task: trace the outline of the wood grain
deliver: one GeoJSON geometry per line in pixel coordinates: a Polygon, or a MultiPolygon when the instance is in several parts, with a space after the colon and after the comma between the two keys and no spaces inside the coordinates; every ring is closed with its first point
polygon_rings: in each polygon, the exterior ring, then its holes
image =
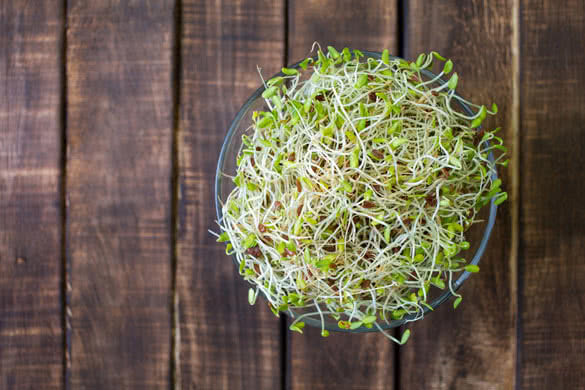
{"type": "Polygon", "coordinates": [[[170,387],[171,315],[171,193],[172,89],[173,1],[108,1],[92,2],[69,0],[68,5],[67,57],[68,113],[67,121],[68,137],[67,177],[68,199],[67,223],[68,259],[71,264],[72,360],[70,389],[165,389],[170,387]]]}
{"type": "Polygon", "coordinates": [[[231,121],[248,96],[261,85],[256,69],[257,64],[262,67],[264,76],[269,77],[282,67],[284,51],[284,14],[283,1],[199,1],[191,0],[182,2],[182,69],[181,78],[179,146],[180,188],[178,239],[178,268],[177,279],[180,304],[180,370],[182,389],[278,389],[281,382],[280,323],[261,301],[251,308],[247,301],[248,284],[242,281],[231,259],[224,254],[224,250],[206,230],[216,229],[213,186],[220,147],[231,121]]]}
{"type": "MultiPolygon", "coordinates": [[[[352,335],[331,332],[328,338],[321,337],[319,329],[306,329],[302,335],[288,331],[288,374],[286,389],[394,389],[394,362],[395,346],[381,335],[374,333],[370,334],[352,335]]],[[[397,51],[397,27],[398,15],[395,2],[379,1],[358,2],[350,1],[289,1],[289,43],[288,62],[291,63],[308,56],[314,41],[318,41],[324,48],[329,44],[338,48],[348,47],[377,51],[387,48],[395,55],[397,51]]]]}
{"type": "MultiPolygon", "coordinates": [[[[453,310],[451,300],[421,321],[411,325],[412,333],[409,343],[400,349],[401,368],[400,387],[404,389],[418,388],[431,389],[513,389],[515,377],[515,296],[516,292],[515,257],[512,252],[512,200],[499,207],[496,225],[486,251],[480,263],[481,272],[467,280],[460,291],[464,298],[457,310],[453,310]]],[[[496,101],[500,109],[496,118],[488,121],[486,127],[503,126],[501,133],[508,148],[512,151],[514,142],[513,103],[513,89],[515,84],[512,51],[513,46],[512,1],[502,0],[492,2],[478,1],[450,1],[430,3],[421,0],[409,3],[406,23],[406,57],[414,60],[420,52],[436,51],[453,60],[459,79],[458,93],[471,101],[488,105],[496,101]]],[[[504,169],[498,170],[510,197],[514,198],[511,174],[504,169]]]]}
{"type": "Polygon", "coordinates": [[[324,49],[329,45],[339,48],[347,47],[375,51],[381,51],[386,47],[392,54],[397,55],[398,47],[398,18],[397,1],[386,1],[378,0],[365,3],[349,0],[294,0],[288,2],[289,31],[288,36],[288,63],[290,64],[309,56],[312,44],[317,41],[324,49]]]}
{"type": "Polygon", "coordinates": [[[19,0],[0,3],[0,129],[0,388],[8,390],[41,389],[63,389],[63,334],[61,328],[62,308],[60,296],[61,284],[61,248],[62,230],[60,202],[61,120],[61,84],[62,2],[38,1],[33,5],[26,1],[19,0]]]}
{"type": "Polygon", "coordinates": [[[522,389],[585,389],[585,372],[583,360],[585,353],[585,262],[582,257],[585,250],[585,212],[582,201],[585,190],[585,174],[582,167],[585,163],[585,141],[583,124],[585,120],[585,42],[585,6],[582,1],[566,1],[561,7],[554,1],[524,1],[522,8],[522,78],[521,99],[522,103],[521,164],[522,223],[520,276],[522,289],[520,295],[521,325],[519,381],[522,389]]]}

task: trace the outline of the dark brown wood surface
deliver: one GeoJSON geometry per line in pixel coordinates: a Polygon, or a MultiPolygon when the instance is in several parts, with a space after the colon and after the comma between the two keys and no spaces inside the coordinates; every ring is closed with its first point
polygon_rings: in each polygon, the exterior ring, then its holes
{"type": "Polygon", "coordinates": [[[0,4],[0,350],[0,389],[407,389],[577,389],[585,387],[585,284],[583,183],[585,92],[585,4],[574,0],[564,2],[520,0],[472,1],[333,1],[299,0],[261,1],[161,0],[32,1],[16,0],[0,4]],[[216,229],[213,188],[219,148],[237,109],[260,84],[256,65],[267,78],[286,64],[307,56],[315,40],[322,45],[389,51],[413,59],[421,51],[436,50],[453,59],[460,77],[459,92],[473,101],[499,104],[500,114],[486,125],[499,125],[513,160],[499,171],[511,199],[502,206],[479,273],[468,280],[461,290],[465,299],[455,312],[449,302],[422,321],[408,326],[413,333],[407,345],[399,348],[378,334],[320,336],[318,329],[306,328],[303,336],[288,331],[286,319],[276,319],[261,300],[253,307],[247,304],[248,285],[240,279],[231,260],[206,230],[216,229]]]}
{"type": "Polygon", "coordinates": [[[585,389],[585,222],[585,210],[583,206],[585,150],[585,42],[585,4],[581,1],[567,1],[562,6],[552,1],[526,1],[521,10],[522,30],[521,147],[521,216],[520,279],[521,283],[520,302],[519,387],[525,389],[585,389]]]}
{"type": "MultiPolygon", "coordinates": [[[[400,348],[400,389],[513,389],[515,368],[515,324],[514,320],[516,287],[515,256],[510,250],[513,244],[511,200],[498,208],[498,222],[492,234],[488,248],[480,263],[481,272],[468,279],[460,290],[464,300],[455,311],[450,300],[422,321],[410,325],[412,336],[408,344],[400,348]],[[423,375],[414,375],[421,367],[423,375]]],[[[461,76],[457,91],[466,99],[489,106],[495,101],[499,107],[498,115],[484,124],[487,128],[502,127],[501,135],[511,151],[514,141],[513,92],[515,77],[512,53],[514,44],[512,1],[504,0],[490,2],[474,1],[444,1],[431,3],[422,0],[409,2],[407,12],[405,57],[415,60],[419,53],[434,50],[451,59],[455,65],[454,70],[461,76]]],[[[513,191],[510,171],[514,165],[509,165],[508,169],[500,168],[499,173],[512,199],[513,191]]]]}
{"type": "MultiPolygon", "coordinates": [[[[375,334],[350,335],[333,332],[325,339],[320,334],[320,329],[308,328],[302,335],[288,331],[287,372],[286,389],[293,389],[393,389],[395,381],[395,346],[381,335],[375,334]]],[[[398,13],[395,1],[368,1],[365,7],[363,3],[351,1],[332,1],[289,1],[288,63],[293,63],[317,52],[310,53],[313,42],[318,41],[325,51],[328,44],[340,49],[346,47],[379,51],[383,48],[388,48],[390,52],[396,53],[398,49],[397,29],[398,13]]]]}
{"type": "Polygon", "coordinates": [[[27,1],[11,1],[0,4],[0,389],[12,390],[45,389],[63,389],[63,343],[61,290],[62,241],[60,191],[61,133],[61,62],[62,26],[61,3],[38,1],[33,8],[27,1]]]}
{"type": "Polygon", "coordinates": [[[281,323],[260,300],[254,307],[249,306],[247,297],[249,285],[241,280],[231,258],[225,255],[223,245],[218,245],[207,229],[217,230],[214,199],[215,169],[223,139],[236,112],[250,94],[262,84],[255,67],[261,65],[264,76],[269,77],[281,68],[284,54],[283,1],[202,1],[184,1],[182,11],[180,118],[178,152],[179,160],[179,197],[177,238],[178,258],[177,278],[179,298],[180,344],[179,365],[182,390],[209,389],[275,389],[281,386],[281,323]]]}
{"type": "Polygon", "coordinates": [[[381,0],[368,1],[367,5],[351,0],[293,0],[288,2],[288,64],[293,63],[310,55],[310,51],[314,42],[318,42],[324,49],[329,45],[339,48],[347,47],[365,50],[380,51],[384,48],[397,55],[399,31],[399,19],[398,0],[385,1],[381,0]]]}
{"type": "Polygon", "coordinates": [[[67,57],[67,257],[71,267],[71,389],[167,389],[171,382],[171,190],[172,92],[173,2],[169,0],[92,2],[69,0],[68,4],[67,57]]]}

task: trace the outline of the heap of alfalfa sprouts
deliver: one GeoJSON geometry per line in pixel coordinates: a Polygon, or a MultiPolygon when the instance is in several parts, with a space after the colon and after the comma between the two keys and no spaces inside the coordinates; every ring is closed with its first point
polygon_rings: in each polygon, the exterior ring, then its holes
{"type": "Polygon", "coordinates": [[[456,72],[446,84],[437,81],[451,71],[452,63],[436,53],[421,55],[412,63],[390,57],[385,49],[380,60],[364,57],[361,51],[345,49],[340,53],[330,46],[327,56],[319,49],[317,60],[306,58],[297,69],[283,69],[283,76],[268,80],[263,95],[269,110],[253,114],[253,123],[243,141],[237,162],[236,186],[223,205],[220,241],[228,241],[226,253],[236,255],[240,274],[256,287],[249,294],[250,303],[254,303],[259,292],[265,295],[275,315],[293,308],[314,308],[296,319],[290,329],[302,332],[304,316],[312,316],[321,320],[323,337],[329,334],[324,328],[324,316],[335,318],[340,328],[376,327],[396,342],[405,342],[409,334],[407,330],[400,341],[383,331],[381,325],[411,314],[420,319],[428,302],[430,288],[449,289],[456,297],[455,308],[462,299],[453,289],[453,274],[465,270],[477,273],[477,265],[468,265],[457,253],[470,247],[463,234],[473,222],[477,211],[494,197],[499,204],[508,196],[500,190],[500,180],[491,181],[496,163],[502,163],[503,154],[491,163],[487,154],[494,149],[505,150],[494,131],[476,130],[487,114],[496,114],[497,108],[494,104],[491,110],[465,102],[478,110],[474,116],[468,116],[452,108],[457,78],[456,72]],[[430,69],[436,60],[444,62],[443,69],[434,79],[423,81],[421,69],[430,69]]]}

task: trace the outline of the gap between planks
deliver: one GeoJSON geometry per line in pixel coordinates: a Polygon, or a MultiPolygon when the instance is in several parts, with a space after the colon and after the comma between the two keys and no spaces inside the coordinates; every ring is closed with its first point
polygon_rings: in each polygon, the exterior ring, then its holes
{"type": "Polygon", "coordinates": [[[62,359],[63,365],[63,390],[70,390],[71,354],[71,335],[72,331],[71,324],[72,317],[71,304],[72,285],[70,278],[71,268],[70,259],[67,253],[67,212],[69,204],[67,193],[67,171],[68,151],[67,116],[67,94],[68,90],[67,85],[67,58],[68,0],[63,0],[61,4],[62,8],[62,24],[60,53],[61,57],[60,82],[61,87],[60,94],[60,114],[61,136],[60,185],[61,233],[61,295],[63,342],[63,355],[62,359]]]}
{"type": "Polygon", "coordinates": [[[511,40],[512,70],[512,98],[511,121],[510,125],[512,129],[512,150],[510,164],[511,181],[510,185],[511,199],[511,230],[510,261],[511,303],[510,307],[516,331],[513,335],[515,346],[512,352],[512,358],[515,365],[513,382],[515,390],[519,388],[519,372],[520,368],[519,357],[519,349],[521,337],[520,300],[521,282],[519,276],[519,243],[520,231],[519,216],[520,194],[519,190],[520,184],[520,112],[521,108],[520,93],[521,82],[520,45],[521,41],[520,32],[520,0],[512,0],[511,24],[512,28],[511,40]]]}
{"type": "Polygon", "coordinates": [[[182,0],[176,0],[174,12],[174,28],[173,32],[174,38],[173,48],[171,53],[172,73],[171,88],[173,93],[172,102],[173,115],[171,149],[172,166],[171,179],[171,265],[172,269],[171,276],[172,301],[171,306],[171,360],[170,364],[171,380],[171,389],[176,390],[181,390],[180,361],[180,328],[179,295],[177,285],[178,257],[177,241],[179,218],[178,214],[180,197],[179,190],[179,144],[180,116],[182,59],[182,0]]]}

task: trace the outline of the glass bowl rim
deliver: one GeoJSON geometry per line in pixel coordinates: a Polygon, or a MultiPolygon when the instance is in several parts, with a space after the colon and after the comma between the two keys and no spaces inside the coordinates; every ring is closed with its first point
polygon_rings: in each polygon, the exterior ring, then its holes
{"type": "MultiPolygon", "coordinates": [[[[241,121],[252,105],[261,96],[265,89],[264,84],[254,92],[248,98],[238,111],[231,123],[222,145],[219,156],[216,171],[214,190],[215,203],[217,220],[221,221],[222,217],[221,206],[219,197],[222,174],[221,169],[227,156],[227,150],[241,121]]],[[[468,264],[477,265],[485,251],[494,226],[498,207],[495,203],[495,198],[491,199],[488,220],[480,243],[472,259],[468,264]]],[[[425,306],[423,310],[423,317],[454,296],[448,288],[430,303],[432,310],[425,306]]],[[[379,322],[380,327],[385,330],[397,327],[415,320],[416,314],[410,314],[399,320],[392,320],[389,324],[385,322],[379,322]]],[[[353,330],[329,327],[325,325],[326,329],[339,332],[350,333],[361,333],[378,331],[376,327],[371,328],[361,327],[353,330]]],[[[453,284],[453,290],[456,291],[460,288],[464,281],[468,279],[471,273],[464,270],[457,278],[453,284]]],[[[360,51],[368,58],[381,59],[382,53],[365,50],[360,51]]],[[[320,327],[322,322],[307,317],[304,321],[309,325],[320,327]]],[[[467,115],[474,115],[468,105],[458,102],[467,115]]],[[[421,73],[428,77],[435,78],[436,74],[424,68],[421,73]]],[[[300,67],[302,60],[286,67],[296,69],[300,67]]],[[[279,71],[267,80],[280,76],[287,76],[279,71]]],[[[498,178],[497,170],[491,174],[492,182],[498,178]]],[[[494,159],[493,152],[489,151],[488,160],[493,163],[494,159]]],[[[237,267],[236,255],[231,255],[232,259],[237,267]]],[[[389,59],[403,59],[403,58],[391,55],[389,59]]],[[[438,79],[441,84],[445,83],[444,79],[438,79]]],[[[317,56],[311,57],[316,60],[317,56]]],[[[475,129],[479,131],[481,127],[475,129]]]]}

